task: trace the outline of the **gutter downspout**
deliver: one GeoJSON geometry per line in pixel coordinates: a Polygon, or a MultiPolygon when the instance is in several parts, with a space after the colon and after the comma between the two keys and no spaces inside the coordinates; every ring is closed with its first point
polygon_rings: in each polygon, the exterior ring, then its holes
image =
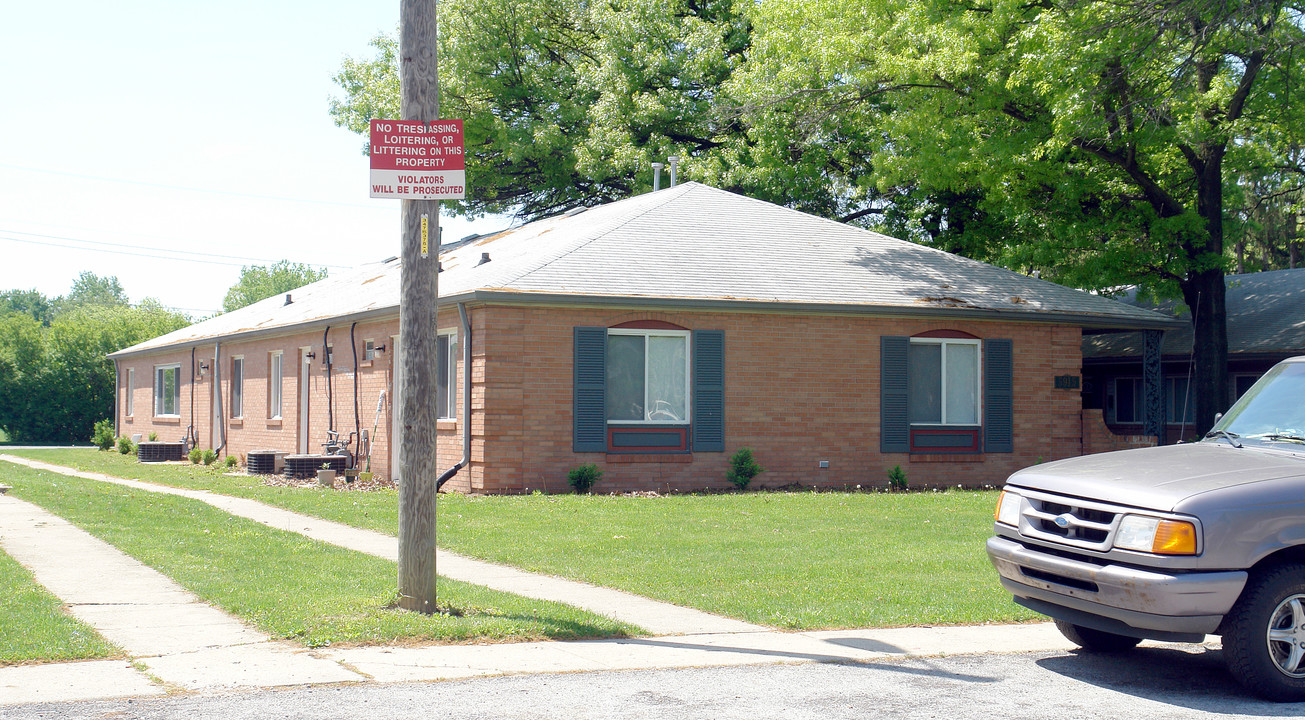
{"type": "Polygon", "coordinates": [[[461,325],[463,358],[463,415],[462,419],[463,453],[462,459],[439,477],[436,483],[436,492],[462,468],[469,464],[471,452],[471,419],[470,415],[472,394],[471,389],[471,328],[466,308],[464,303],[458,303],[458,307],[461,325]]]}
{"type": "Polygon", "coordinates": [[[225,448],[227,443],[226,428],[222,398],[222,389],[220,368],[222,363],[220,354],[221,346],[220,342],[215,344],[215,353],[213,373],[213,382],[218,424],[218,430],[221,441],[219,446],[214,450],[215,454],[220,454],[225,448]]]}
{"type": "MultiPolygon", "coordinates": [[[[114,409],[114,416],[115,438],[122,435],[120,427],[118,390],[121,386],[121,371],[118,361],[114,358],[115,376],[114,409]]],[[[130,390],[128,387],[127,394],[130,394],[130,390]]]]}

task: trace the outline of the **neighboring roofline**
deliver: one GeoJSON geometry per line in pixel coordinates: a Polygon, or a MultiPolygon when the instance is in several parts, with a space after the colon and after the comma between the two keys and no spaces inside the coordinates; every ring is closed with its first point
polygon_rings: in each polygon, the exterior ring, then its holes
{"type": "Polygon", "coordinates": [[[144,348],[137,350],[125,349],[108,354],[108,358],[115,360],[129,357],[181,350],[212,345],[218,342],[237,342],[266,337],[298,334],[307,330],[322,327],[379,319],[398,315],[398,305],[327,318],[309,320],[297,323],[243,331],[221,335],[212,335],[205,337],[179,341],[172,344],[144,348]]]}
{"type": "MultiPolygon", "coordinates": [[[[440,307],[456,304],[581,307],[624,307],[686,311],[747,312],[774,314],[829,316],[867,316],[997,321],[1039,324],[1070,325],[1107,332],[1117,332],[1154,329],[1163,330],[1183,325],[1185,321],[1160,317],[1154,320],[1071,313],[1051,313],[1031,311],[1009,311],[975,308],[946,308],[834,303],[804,303],[696,298],[670,298],[560,294],[495,290],[474,290],[438,298],[440,307]]],[[[116,359],[223,343],[238,342],[265,337],[294,334],[320,327],[379,319],[397,315],[400,307],[394,305],[362,312],[182,341],[173,344],[133,350],[119,350],[107,356],[116,359]]]]}

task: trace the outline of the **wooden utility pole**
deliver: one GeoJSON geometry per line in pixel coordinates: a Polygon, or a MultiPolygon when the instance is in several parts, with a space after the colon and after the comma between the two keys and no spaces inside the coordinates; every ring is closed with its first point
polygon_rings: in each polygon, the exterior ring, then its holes
{"type": "MultiPolygon", "coordinates": [[[[439,200],[402,200],[400,332],[400,347],[403,376],[400,437],[398,582],[401,608],[427,613],[436,612],[436,550],[437,410],[437,325],[439,233],[439,200]],[[423,225],[428,234],[423,248],[423,225]]],[[[437,0],[401,0],[400,46],[401,66],[401,120],[427,122],[439,120],[437,60],[437,0]]]]}

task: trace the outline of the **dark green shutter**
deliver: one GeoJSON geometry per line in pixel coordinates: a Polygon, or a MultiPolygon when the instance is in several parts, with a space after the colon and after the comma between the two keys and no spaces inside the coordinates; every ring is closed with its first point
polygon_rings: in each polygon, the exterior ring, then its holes
{"type": "Polygon", "coordinates": [[[984,341],[984,451],[991,453],[1013,453],[1013,342],[1008,339],[990,339],[984,341]]]}
{"type": "Polygon", "coordinates": [[[724,379],[723,330],[700,330],[693,333],[693,405],[692,428],[694,452],[724,452],[724,425],[723,418],[724,400],[723,389],[724,379]]]}
{"type": "Polygon", "coordinates": [[[884,336],[880,338],[881,350],[881,425],[880,429],[881,453],[904,453],[910,451],[910,427],[908,413],[908,358],[909,338],[904,336],[884,336]]]}
{"type": "Polygon", "coordinates": [[[574,331],[573,452],[606,452],[606,407],[605,398],[607,329],[602,327],[575,327],[574,331]]]}

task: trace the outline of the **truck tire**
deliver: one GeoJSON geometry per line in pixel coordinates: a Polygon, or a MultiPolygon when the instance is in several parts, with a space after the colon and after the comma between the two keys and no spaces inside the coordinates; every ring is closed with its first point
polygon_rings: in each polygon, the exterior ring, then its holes
{"type": "Polygon", "coordinates": [[[1060,620],[1055,620],[1056,627],[1067,639],[1086,650],[1101,652],[1117,652],[1132,649],[1140,642],[1142,638],[1120,635],[1073,624],[1060,620]]]}
{"type": "Polygon", "coordinates": [[[1243,686],[1261,697],[1278,702],[1293,702],[1305,700],[1305,565],[1291,564],[1274,567],[1254,575],[1225,620],[1223,635],[1223,653],[1230,672],[1243,686]]]}

